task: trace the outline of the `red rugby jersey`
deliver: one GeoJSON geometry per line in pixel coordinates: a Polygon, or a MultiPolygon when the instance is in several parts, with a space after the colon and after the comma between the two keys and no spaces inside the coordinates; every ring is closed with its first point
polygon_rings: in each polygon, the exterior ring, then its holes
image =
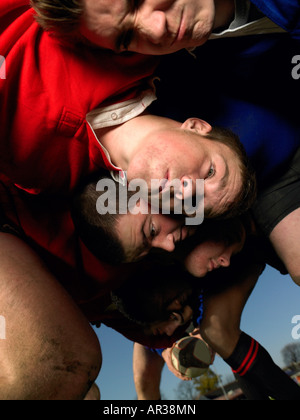
{"type": "Polygon", "coordinates": [[[65,194],[72,191],[82,177],[102,167],[112,168],[86,120],[87,113],[101,106],[131,99],[145,90],[156,66],[158,58],[136,54],[117,55],[108,51],[66,45],[41,29],[34,19],[34,11],[28,6],[29,0],[0,0],[0,55],[5,57],[6,79],[0,79],[0,205],[9,220],[15,224],[26,236],[29,243],[56,277],[70,293],[91,321],[99,320],[105,308],[108,291],[126,278],[126,267],[111,267],[96,259],[85,247],[76,234],[65,194]]]}
{"type": "Polygon", "coordinates": [[[34,10],[28,6],[28,0],[0,0],[0,55],[5,56],[6,79],[0,79],[0,169],[17,185],[28,192],[36,194],[42,191],[57,192],[64,192],[72,190],[82,176],[90,173],[101,167],[112,169],[86,120],[86,114],[92,110],[107,103],[115,103],[130,99],[144,89],[155,68],[158,58],[136,54],[117,55],[109,51],[84,47],[66,45],[52,35],[43,31],[34,19],[34,10]]]}

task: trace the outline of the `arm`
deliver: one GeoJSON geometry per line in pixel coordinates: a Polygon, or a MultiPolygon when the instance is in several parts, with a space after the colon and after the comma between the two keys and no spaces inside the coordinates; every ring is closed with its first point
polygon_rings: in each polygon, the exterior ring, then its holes
{"type": "Polygon", "coordinates": [[[252,263],[247,267],[240,274],[241,281],[232,286],[219,294],[207,296],[204,302],[204,317],[200,327],[200,333],[203,338],[222,358],[226,358],[230,356],[235,348],[240,336],[240,322],[242,313],[248,299],[262,271],[263,266],[260,264],[252,263]]]}
{"type": "Polygon", "coordinates": [[[157,400],[161,399],[160,392],[160,383],[162,370],[164,365],[164,361],[157,353],[153,352],[148,348],[138,343],[134,343],[133,356],[133,372],[134,382],[137,394],[138,400],[157,400]]]}

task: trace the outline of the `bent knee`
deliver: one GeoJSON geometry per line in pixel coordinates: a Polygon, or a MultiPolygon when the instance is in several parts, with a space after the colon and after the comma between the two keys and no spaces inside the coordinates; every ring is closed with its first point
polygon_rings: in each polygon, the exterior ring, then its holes
{"type": "Polygon", "coordinates": [[[0,399],[5,400],[83,400],[98,376],[101,366],[102,360],[101,347],[90,349],[78,353],[63,351],[54,351],[55,344],[53,348],[49,347],[38,356],[36,355],[30,359],[26,357],[20,357],[19,361],[14,363],[11,361],[7,364],[9,375],[0,377],[0,399]]]}
{"type": "Polygon", "coordinates": [[[57,371],[57,375],[56,382],[60,375],[61,377],[61,389],[55,398],[77,400],[83,400],[87,396],[91,389],[95,389],[96,385],[94,384],[100,371],[102,363],[102,355],[100,346],[92,348],[90,347],[86,348],[86,352],[79,352],[71,356],[65,355],[63,359],[61,358],[58,364],[52,366],[52,373],[54,376],[57,371]]]}
{"type": "Polygon", "coordinates": [[[292,260],[288,258],[287,257],[285,261],[283,261],[290,276],[295,283],[299,286],[300,286],[300,266],[299,259],[297,258],[292,260]]]}
{"type": "Polygon", "coordinates": [[[298,274],[291,274],[291,276],[294,282],[299,286],[300,286],[300,273],[296,273],[298,274]]]}

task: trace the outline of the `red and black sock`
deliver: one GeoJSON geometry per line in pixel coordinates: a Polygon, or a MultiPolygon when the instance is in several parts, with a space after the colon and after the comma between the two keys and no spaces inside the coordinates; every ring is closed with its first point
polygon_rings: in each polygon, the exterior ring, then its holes
{"type": "Polygon", "coordinates": [[[270,397],[279,400],[300,400],[300,388],[280,367],[275,364],[267,351],[256,341],[245,333],[242,333],[238,343],[232,355],[225,361],[232,369],[235,374],[238,375],[244,385],[246,395],[250,395],[251,399],[267,399],[270,397]]]}

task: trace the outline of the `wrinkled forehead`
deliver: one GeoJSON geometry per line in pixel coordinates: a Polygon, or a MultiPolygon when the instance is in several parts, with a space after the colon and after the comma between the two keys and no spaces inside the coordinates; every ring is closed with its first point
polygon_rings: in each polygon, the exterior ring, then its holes
{"type": "Polygon", "coordinates": [[[104,48],[114,49],[118,38],[125,24],[129,25],[128,19],[132,17],[130,13],[131,7],[131,0],[117,0],[112,1],[106,0],[84,0],[84,12],[81,24],[81,32],[87,39],[104,48]]]}
{"type": "Polygon", "coordinates": [[[86,15],[89,16],[94,17],[95,20],[100,17],[106,18],[109,17],[113,17],[117,18],[121,15],[123,15],[130,10],[136,0],[82,0],[84,10],[86,15]]]}
{"type": "Polygon", "coordinates": [[[188,288],[176,283],[173,287],[170,283],[170,287],[162,287],[160,291],[159,288],[153,292],[155,295],[153,301],[156,308],[153,308],[153,311],[160,313],[160,318],[164,318],[167,319],[169,315],[173,312],[180,311],[186,306],[186,302],[188,295],[188,288]]]}
{"type": "Polygon", "coordinates": [[[136,214],[132,214],[129,212],[125,213],[127,214],[123,214],[118,217],[116,225],[116,232],[119,239],[125,252],[127,262],[137,261],[143,257],[148,253],[150,249],[149,244],[145,240],[142,233],[144,225],[146,224],[149,217],[149,215],[140,213],[136,214]]]}
{"type": "Polygon", "coordinates": [[[178,286],[177,289],[172,290],[169,295],[165,297],[165,307],[166,311],[171,312],[175,312],[179,310],[182,310],[188,303],[187,301],[189,293],[189,290],[186,286],[183,290],[183,287],[178,286]]]}

